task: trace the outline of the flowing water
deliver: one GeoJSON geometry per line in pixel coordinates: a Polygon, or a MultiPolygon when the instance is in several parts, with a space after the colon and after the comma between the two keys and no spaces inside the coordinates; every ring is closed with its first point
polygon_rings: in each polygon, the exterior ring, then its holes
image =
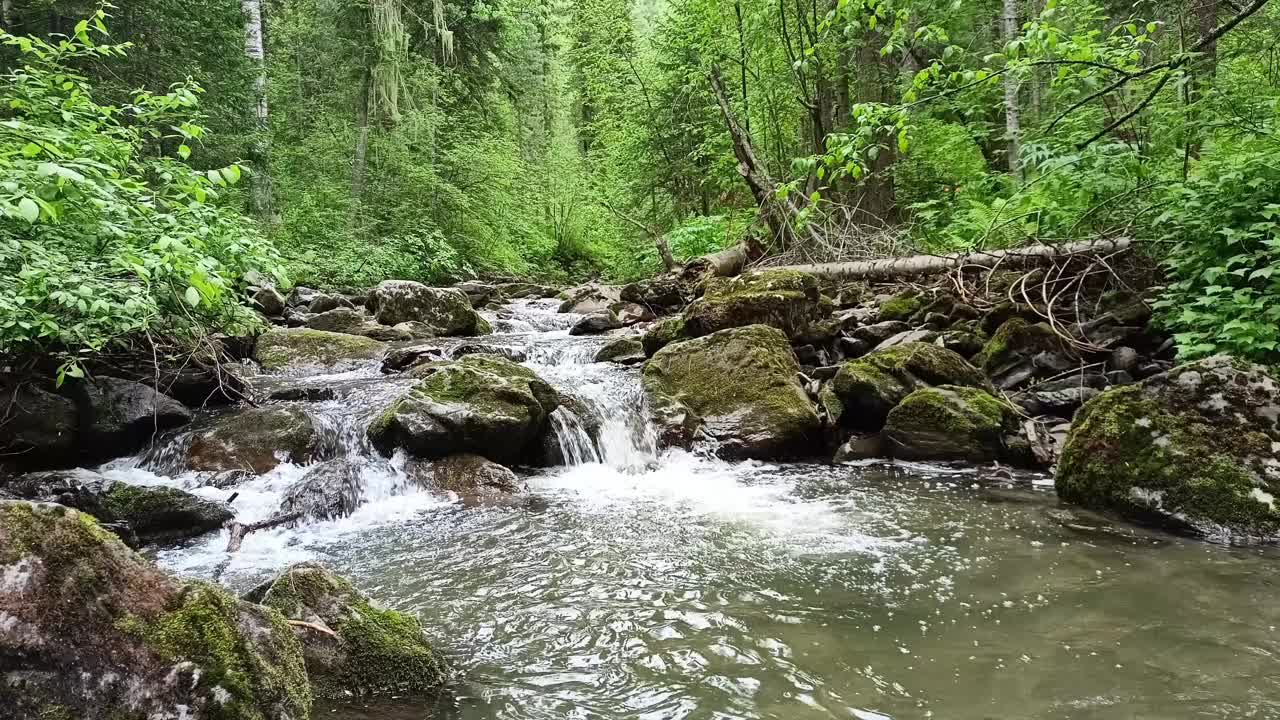
{"type": "MultiPolygon", "coordinates": [[[[569,465],[523,473],[535,502],[481,508],[410,488],[395,459],[380,459],[362,440],[367,420],[407,385],[369,365],[333,372],[259,378],[261,388],[329,387],[337,397],[305,405],[326,427],[333,452],[362,459],[366,503],[350,518],[253,534],[227,563],[226,532],[157,554],[162,566],[244,589],[301,559],[327,562],[383,603],[419,614],[433,641],[453,659],[460,676],[448,693],[435,701],[395,700],[317,708],[316,718],[472,719],[491,718],[857,718],[1082,718],[1280,718],[1280,611],[1273,551],[1229,548],[1146,532],[1060,509],[1047,476],[1009,474],[997,468],[871,463],[849,465],[730,463],[679,451],[660,453],[643,413],[636,369],[590,362],[604,339],[567,336],[575,316],[558,315],[552,301],[516,302],[490,318],[498,333],[480,342],[526,352],[530,366],[552,384],[589,402],[603,421],[598,444],[585,437],[582,418],[558,410],[552,421],[569,465]]],[[[306,471],[287,464],[236,489],[241,521],[270,517],[283,491],[306,471]]],[[[189,484],[171,460],[183,441],[181,435],[145,457],[112,463],[106,471],[131,483],[189,484]]],[[[200,487],[201,495],[225,500],[232,492],[200,487]]]]}

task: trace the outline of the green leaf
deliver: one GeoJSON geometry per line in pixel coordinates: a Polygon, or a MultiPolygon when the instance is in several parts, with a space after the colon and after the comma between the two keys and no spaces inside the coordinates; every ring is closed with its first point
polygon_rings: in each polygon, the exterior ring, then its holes
{"type": "Polygon", "coordinates": [[[40,146],[33,142],[30,142],[23,146],[21,151],[23,155],[28,158],[32,158],[40,154],[41,150],[40,146]]]}
{"type": "Polygon", "coordinates": [[[34,224],[40,218],[40,209],[38,204],[30,198],[23,197],[18,204],[18,211],[20,215],[30,223],[34,224]]]}
{"type": "Polygon", "coordinates": [[[185,161],[190,157],[191,152],[191,148],[185,144],[181,144],[177,149],[177,153],[180,158],[185,161]]]}
{"type": "Polygon", "coordinates": [[[193,307],[195,307],[199,305],[201,299],[199,291],[194,287],[188,287],[185,292],[184,298],[187,303],[193,307]]]}

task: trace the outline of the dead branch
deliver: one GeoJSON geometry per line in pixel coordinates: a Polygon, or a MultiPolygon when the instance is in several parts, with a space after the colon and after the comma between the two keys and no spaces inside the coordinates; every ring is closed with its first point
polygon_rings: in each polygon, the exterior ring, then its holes
{"type": "Polygon", "coordinates": [[[260,530],[268,529],[296,521],[302,517],[302,512],[293,512],[275,516],[255,523],[243,524],[234,521],[228,526],[230,530],[230,536],[225,552],[232,553],[239,551],[244,538],[247,535],[260,530]]]}

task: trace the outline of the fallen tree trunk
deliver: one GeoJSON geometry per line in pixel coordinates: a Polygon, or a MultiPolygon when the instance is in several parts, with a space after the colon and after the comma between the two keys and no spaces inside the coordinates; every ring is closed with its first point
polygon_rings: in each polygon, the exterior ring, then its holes
{"type": "Polygon", "coordinates": [[[961,267],[976,267],[989,268],[1000,267],[1017,268],[1050,263],[1068,256],[1083,254],[1109,254],[1127,249],[1133,242],[1129,237],[1111,240],[1087,241],[1056,246],[1043,245],[1005,250],[983,251],[945,255],[923,255],[850,262],[779,266],[769,268],[801,271],[824,277],[856,279],[893,279],[938,273],[961,267]]]}

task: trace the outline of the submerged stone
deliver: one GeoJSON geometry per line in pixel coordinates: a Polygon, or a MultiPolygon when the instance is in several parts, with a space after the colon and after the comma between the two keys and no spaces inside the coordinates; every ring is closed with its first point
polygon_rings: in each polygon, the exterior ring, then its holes
{"type": "Polygon", "coordinates": [[[314,466],[296,483],[288,488],[281,499],[280,514],[301,513],[303,520],[330,520],[350,516],[363,501],[363,485],[357,464],[349,459],[343,458],[328,461],[314,466]]]}

